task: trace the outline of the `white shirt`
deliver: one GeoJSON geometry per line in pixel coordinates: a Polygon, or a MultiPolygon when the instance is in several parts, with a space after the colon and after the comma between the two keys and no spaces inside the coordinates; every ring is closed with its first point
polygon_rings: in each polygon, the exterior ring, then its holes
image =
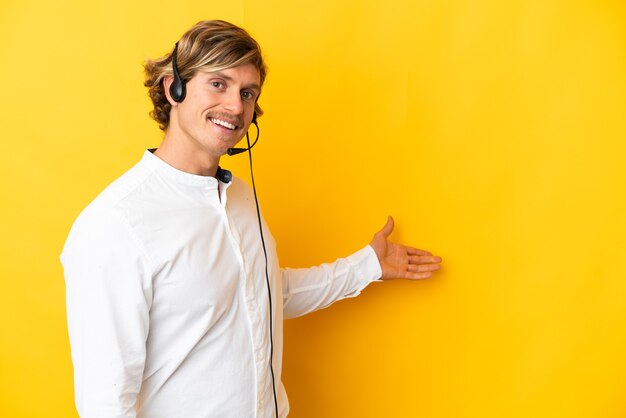
{"type": "MultiPolygon", "coordinates": [[[[191,174],[177,170],[146,150],[141,161],[103,191],[79,216],[72,227],[61,256],[65,272],[68,324],[74,370],[76,406],[82,418],[145,417],[153,418],[274,417],[274,403],[270,369],[269,310],[264,258],[253,194],[245,183],[220,169],[216,178],[191,174]]],[[[285,417],[289,410],[287,395],[281,381],[283,337],[282,319],[296,317],[327,306],[338,300],[358,295],[362,289],[381,275],[380,266],[373,250],[368,246],[347,258],[309,269],[279,269],[274,238],[263,222],[272,297],[273,333],[273,363],[280,417],[285,417]]]]}

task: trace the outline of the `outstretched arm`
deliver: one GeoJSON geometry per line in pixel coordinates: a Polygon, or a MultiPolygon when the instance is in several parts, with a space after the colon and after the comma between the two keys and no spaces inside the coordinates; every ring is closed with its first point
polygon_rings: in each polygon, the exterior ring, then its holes
{"type": "Polygon", "coordinates": [[[381,279],[385,280],[394,279],[423,279],[431,277],[433,271],[439,270],[441,261],[440,257],[434,256],[429,252],[415,248],[406,246],[389,241],[388,238],[394,228],[394,222],[392,217],[388,217],[386,225],[378,232],[374,236],[370,244],[377,256],[382,270],[382,274],[381,279]]]}
{"type": "Polygon", "coordinates": [[[334,262],[307,269],[281,269],[283,297],[283,306],[285,318],[293,318],[325,307],[341,299],[357,296],[369,283],[378,279],[394,279],[398,278],[415,279],[422,279],[430,277],[433,271],[438,270],[441,258],[425,251],[391,242],[388,238],[394,227],[393,220],[390,216],[386,225],[374,237],[369,245],[352,255],[334,262]]]}

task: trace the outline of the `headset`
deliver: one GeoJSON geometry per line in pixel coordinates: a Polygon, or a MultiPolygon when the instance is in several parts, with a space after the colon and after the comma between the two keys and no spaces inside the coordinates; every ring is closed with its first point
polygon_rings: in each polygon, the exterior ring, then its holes
{"type": "MultiPolygon", "coordinates": [[[[263,232],[260,212],[253,172],[251,149],[258,142],[260,131],[257,122],[257,115],[255,110],[251,123],[255,125],[256,131],[256,137],[251,146],[248,132],[246,132],[247,148],[229,148],[226,153],[230,156],[236,155],[243,152],[248,151],[251,177],[261,240],[265,259],[265,270],[266,282],[269,300],[269,325],[270,347],[270,357],[269,361],[272,380],[274,402],[276,418],[278,418],[278,413],[277,398],[273,365],[273,334],[272,303],[271,290],[268,269],[268,257],[263,232]]],[[[173,75],[174,79],[169,89],[170,96],[175,102],[180,103],[186,98],[186,83],[180,76],[177,65],[177,55],[178,41],[171,56],[173,75]]]]}
{"type": "Polygon", "coordinates": [[[180,76],[177,65],[177,54],[178,42],[176,42],[174,50],[171,57],[173,74],[174,79],[169,89],[170,94],[173,100],[178,103],[182,102],[186,96],[186,83],[180,76]]]}

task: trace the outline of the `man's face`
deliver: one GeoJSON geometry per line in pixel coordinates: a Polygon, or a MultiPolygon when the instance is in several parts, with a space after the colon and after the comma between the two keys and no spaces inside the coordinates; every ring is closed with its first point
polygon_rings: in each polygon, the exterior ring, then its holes
{"type": "Polygon", "coordinates": [[[175,118],[173,114],[167,132],[174,134],[178,140],[184,141],[186,147],[191,147],[195,153],[199,152],[210,158],[218,158],[226,153],[227,149],[235,146],[247,131],[252,119],[256,101],[260,93],[260,75],[254,64],[245,64],[240,66],[227,69],[216,72],[197,72],[186,84],[187,93],[184,101],[173,106],[171,111],[176,113],[175,118]]]}

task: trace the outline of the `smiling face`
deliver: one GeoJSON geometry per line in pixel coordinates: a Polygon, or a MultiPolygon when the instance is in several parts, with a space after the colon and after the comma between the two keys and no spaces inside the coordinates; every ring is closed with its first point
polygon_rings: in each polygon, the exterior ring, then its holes
{"type": "MultiPolygon", "coordinates": [[[[171,104],[170,121],[164,140],[169,152],[184,158],[191,164],[200,166],[217,165],[220,157],[226,153],[228,148],[234,147],[244,136],[252,120],[256,101],[260,93],[260,73],[253,64],[246,64],[214,72],[205,72],[199,71],[186,83],[187,93],[185,99],[179,104],[168,98],[171,104]]],[[[167,92],[171,83],[171,77],[165,81],[165,91],[167,92]]]]}

